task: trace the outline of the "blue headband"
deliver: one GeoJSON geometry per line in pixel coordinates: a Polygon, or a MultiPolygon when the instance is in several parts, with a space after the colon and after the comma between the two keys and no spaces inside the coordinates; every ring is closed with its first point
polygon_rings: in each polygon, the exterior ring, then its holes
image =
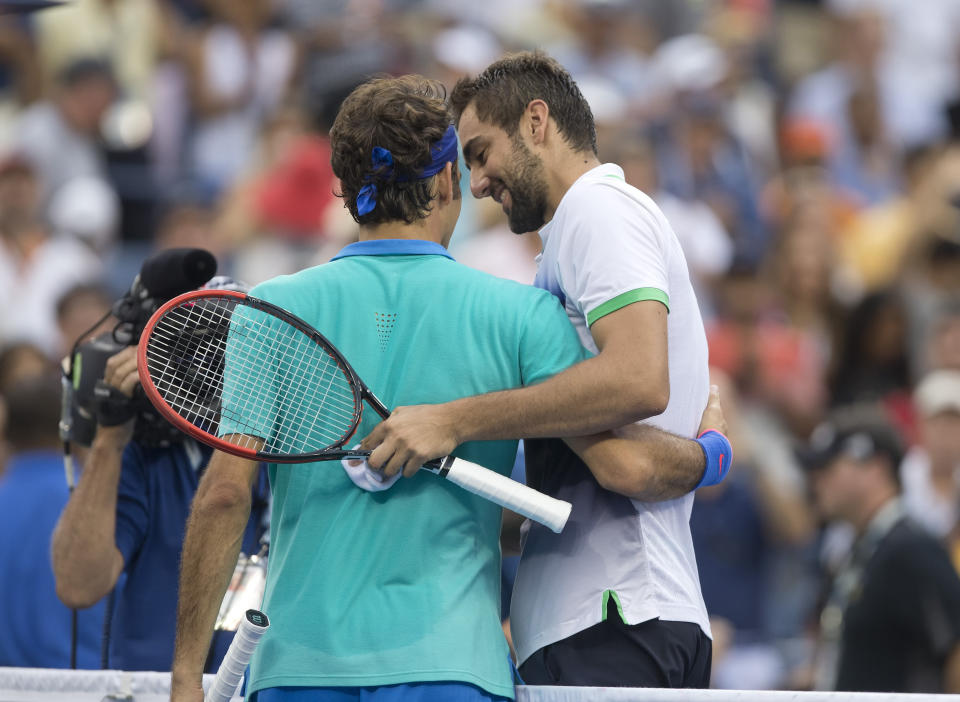
{"type": "MultiPolygon", "coordinates": [[[[360,216],[367,214],[375,208],[377,196],[377,186],[371,182],[375,177],[385,179],[390,177],[393,173],[393,157],[390,151],[376,145],[372,150],[372,170],[364,179],[369,182],[360,189],[357,198],[357,209],[360,216]]],[[[395,182],[403,182],[428,178],[440,172],[447,163],[456,161],[458,156],[457,137],[454,126],[450,125],[441,138],[431,148],[432,161],[416,175],[396,175],[395,182]]]]}

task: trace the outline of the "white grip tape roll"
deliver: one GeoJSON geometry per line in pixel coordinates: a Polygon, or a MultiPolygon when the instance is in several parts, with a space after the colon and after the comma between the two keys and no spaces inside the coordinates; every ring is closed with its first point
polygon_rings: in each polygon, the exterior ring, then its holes
{"type": "Polygon", "coordinates": [[[216,677],[205,697],[205,702],[229,702],[235,695],[250,659],[261,637],[269,626],[269,620],[261,611],[249,609],[242,621],[217,672],[216,677]]]}
{"type": "Polygon", "coordinates": [[[442,467],[435,472],[461,487],[469,491],[542,524],[558,534],[562,530],[570,514],[572,506],[570,503],[553,498],[500,474],[481,466],[459,458],[447,457],[443,462],[442,467]]]}

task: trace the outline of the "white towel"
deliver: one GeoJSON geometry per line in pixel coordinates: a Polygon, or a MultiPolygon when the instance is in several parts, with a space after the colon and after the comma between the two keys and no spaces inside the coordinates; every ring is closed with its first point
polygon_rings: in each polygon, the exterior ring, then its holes
{"type": "Polygon", "coordinates": [[[393,476],[388,478],[378,471],[371,468],[365,459],[355,458],[348,458],[341,461],[343,468],[354,484],[367,491],[374,492],[386,490],[393,486],[403,473],[399,472],[393,476]]]}

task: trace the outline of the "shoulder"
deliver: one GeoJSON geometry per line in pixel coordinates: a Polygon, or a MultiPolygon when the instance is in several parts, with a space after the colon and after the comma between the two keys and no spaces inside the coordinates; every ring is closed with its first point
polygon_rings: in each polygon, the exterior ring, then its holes
{"type": "Polygon", "coordinates": [[[535,294],[540,291],[531,285],[500,277],[471,267],[462,263],[447,261],[453,264],[449,266],[449,274],[463,284],[474,286],[480,289],[510,296],[521,296],[535,294]]]}
{"type": "Polygon", "coordinates": [[[304,269],[295,273],[277,276],[255,285],[250,291],[249,296],[273,302],[275,297],[283,297],[287,295],[301,293],[305,288],[321,284],[327,276],[334,275],[343,268],[345,261],[335,261],[304,269]]]}
{"type": "Polygon", "coordinates": [[[51,103],[46,101],[34,104],[21,113],[18,126],[20,130],[30,129],[40,127],[46,128],[49,125],[57,124],[57,117],[55,109],[51,103]]]}
{"type": "Polygon", "coordinates": [[[554,307],[562,311],[559,301],[549,292],[531,285],[495,276],[457,263],[451,270],[457,280],[457,288],[474,301],[480,300],[484,308],[500,315],[513,316],[518,319],[543,312],[545,308],[554,307]]]}
{"type": "MultiPolygon", "coordinates": [[[[877,565],[886,569],[904,574],[911,579],[927,576],[936,571],[945,569],[956,578],[950,562],[949,556],[944,546],[911,519],[903,519],[890,532],[877,552],[877,565]]],[[[956,583],[960,588],[960,578],[956,583]]]]}
{"type": "Polygon", "coordinates": [[[564,197],[558,215],[568,221],[603,222],[613,220],[628,220],[638,223],[646,223],[658,229],[666,225],[665,217],[656,203],[647,194],[627,183],[620,177],[614,174],[606,174],[589,175],[575,184],[564,197]]]}

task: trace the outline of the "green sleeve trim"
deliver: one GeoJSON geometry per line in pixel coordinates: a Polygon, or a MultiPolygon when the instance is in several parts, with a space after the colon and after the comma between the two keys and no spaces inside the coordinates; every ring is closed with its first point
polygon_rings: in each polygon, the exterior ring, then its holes
{"type": "Polygon", "coordinates": [[[606,621],[609,601],[612,599],[616,605],[617,610],[620,618],[623,623],[626,623],[626,619],[624,615],[622,606],[616,591],[612,590],[607,590],[603,592],[602,601],[602,606],[601,621],[606,621]]]}
{"type": "Polygon", "coordinates": [[[647,287],[625,292],[603,303],[587,314],[587,326],[592,326],[597,320],[634,302],[650,300],[661,302],[666,308],[669,314],[669,298],[665,292],[657,288],[647,287]]]}

